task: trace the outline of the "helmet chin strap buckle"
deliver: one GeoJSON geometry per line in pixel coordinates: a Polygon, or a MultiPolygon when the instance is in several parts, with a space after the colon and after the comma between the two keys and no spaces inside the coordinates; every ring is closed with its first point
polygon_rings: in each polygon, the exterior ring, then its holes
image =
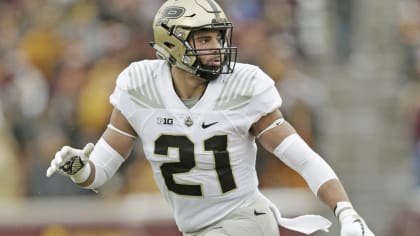
{"type": "Polygon", "coordinates": [[[182,58],[183,63],[190,64],[192,60],[189,56],[183,56],[183,60],[182,58]]]}

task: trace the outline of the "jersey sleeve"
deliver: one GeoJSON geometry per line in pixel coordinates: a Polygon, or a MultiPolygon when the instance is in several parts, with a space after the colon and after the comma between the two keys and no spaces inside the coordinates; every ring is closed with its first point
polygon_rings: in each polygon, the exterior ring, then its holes
{"type": "Polygon", "coordinates": [[[132,100],[130,98],[129,90],[132,83],[133,78],[132,77],[132,73],[130,72],[132,65],[130,65],[121,72],[117,78],[116,83],[116,85],[113,92],[110,96],[109,100],[113,107],[120,111],[124,116],[128,119],[131,115],[136,109],[136,107],[132,100]]]}
{"type": "Polygon", "coordinates": [[[129,67],[127,67],[120,73],[116,81],[116,87],[115,87],[113,92],[110,96],[110,102],[114,107],[118,109],[120,106],[121,100],[121,94],[127,91],[127,87],[126,84],[128,84],[129,78],[129,72],[128,74],[129,67]]]}
{"type": "Polygon", "coordinates": [[[254,84],[254,93],[251,99],[249,104],[244,112],[245,112],[245,116],[249,118],[252,124],[259,120],[263,116],[274,111],[276,109],[280,108],[282,104],[282,100],[278,91],[275,86],[274,81],[268,75],[258,68],[255,73],[253,78],[254,84]]]}

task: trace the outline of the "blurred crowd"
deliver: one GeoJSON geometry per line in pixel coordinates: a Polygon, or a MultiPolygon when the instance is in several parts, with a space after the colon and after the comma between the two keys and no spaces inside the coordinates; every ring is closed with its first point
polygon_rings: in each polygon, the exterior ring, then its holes
{"type": "MultiPolygon", "coordinates": [[[[55,152],[65,145],[81,148],[86,143],[96,141],[107,125],[111,108],[108,98],[115,85],[115,80],[121,70],[131,62],[147,58],[155,58],[155,53],[148,43],[153,40],[152,23],[155,12],[164,0],[2,0],[0,4],[0,182],[0,198],[37,197],[63,195],[89,195],[95,193],[76,187],[68,178],[57,175],[51,178],[45,178],[45,172],[55,152]]],[[[292,0],[225,0],[219,1],[234,24],[234,43],[239,49],[239,61],[258,65],[275,80],[285,102],[283,111],[290,122],[295,124],[299,132],[312,146],[316,146],[316,109],[323,101],[323,88],[317,81],[303,72],[301,55],[296,37],[296,2],[292,0]]],[[[146,191],[156,191],[150,168],[143,157],[141,148],[137,148],[111,182],[104,187],[104,192],[118,195],[146,191]]],[[[258,158],[258,167],[262,187],[287,186],[304,186],[303,180],[273,157],[258,158]]],[[[260,156],[269,156],[268,152],[261,152],[260,156]]]]}
{"type": "Polygon", "coordinates": [[[403,86],[401,99],[403,111],[406,116],[412,142],[412,151],[411,153],[413,162],[411,166],[413,167],[412,171],[414,176],[414,184],[420,191],[420,0],[402,0],[400,3],[399,25],[401,40],[401,45],[403,49],[403,63],[404,73],[403,86]]]}

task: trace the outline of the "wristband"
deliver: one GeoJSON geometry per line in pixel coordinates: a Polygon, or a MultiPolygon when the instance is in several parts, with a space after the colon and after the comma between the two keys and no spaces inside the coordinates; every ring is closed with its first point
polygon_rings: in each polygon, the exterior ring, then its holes
{"type": "Polygon", "coordinates": [[[341,222],[346,218],[349,216],[353,215],[354,216],[358,216],[358,214],[354,209],[351,203],[347,201],[339,201],[341,202],[337,202],[337,204],[334,210],[334,213],[335,215],[340,221],[341,222]]]}

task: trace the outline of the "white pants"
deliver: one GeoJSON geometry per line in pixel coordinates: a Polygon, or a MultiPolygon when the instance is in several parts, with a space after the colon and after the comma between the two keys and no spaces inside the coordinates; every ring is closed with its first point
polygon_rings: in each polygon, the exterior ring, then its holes
{"type": "Polygon", "coordinates": [[[191,233],[184,233],[184,236],[280,236],[278,225],[272,212],[269,208],[267,201],[261,197],[248,207],[240,208],[233,211],[219,221],[199,231],[191,233]]]}

